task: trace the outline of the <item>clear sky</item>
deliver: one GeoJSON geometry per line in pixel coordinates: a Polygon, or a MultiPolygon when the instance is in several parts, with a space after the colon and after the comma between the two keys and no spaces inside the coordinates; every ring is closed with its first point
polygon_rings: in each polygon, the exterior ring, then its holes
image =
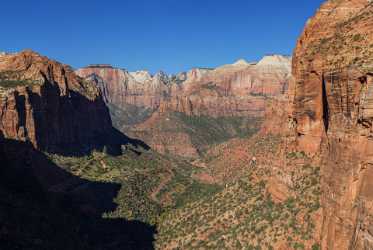
{"type": "Polygon", "coordinates": [[[147,69],[154,73],[160,69],[170,73],[188,70],[193,67],[212,67],[232,62],[242,57],[249,61],[257,60],[267,53],[291,54],[297,39],[303,28],[307,19],[312,16],[323,0],[266,0],[130,0],[66,0],[62,1],[48,0],[5,0],[1,3],[0,20],[0,51],[12,52],[30,48],[47,56],[78,68],[93,63],[107,63],[131,70],[147,69]]]}

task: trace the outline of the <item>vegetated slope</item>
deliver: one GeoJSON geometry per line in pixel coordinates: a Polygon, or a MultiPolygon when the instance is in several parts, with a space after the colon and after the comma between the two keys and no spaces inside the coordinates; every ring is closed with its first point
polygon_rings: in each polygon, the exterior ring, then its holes
{"type": "Polygon", "coordinates": [[[146,121],[132,128],[130,134],[131,136],[145,140],[151,144],[153,149],[164,154],[173,154],[180,155],[187,158],[197,158],[201,156],[212,146],[223,142],[233,138],[238,138],[251,136],[259,130],[261,122],[261,118],[255,117],[238,117],[234,116],[228,117],[214,117],[202,115],[198,116],[188,116],[183,112],[171,112],[156,113],[146,121]]]}
{"type": "MultiPolygon", "coordinates": [[[[318,233],[320,229],[316,219],[320,211],[320,168],[302,152],[296,152],[287,153],[283,150],[287,139],[272,135],[268,135],[263,138],[257,137],[246,141],[242,140],[239,146],[235,145],[229,149],[225,149],[230,157],[225,159],[225,166],[232,172],[238,171],[238,175],[229,179],[224,189],[216,194],[188,204],[183,207],[164,214],[158,227],[158,233],[156,239],[156,245],[158,249],[203,249],[207,248],[218,249],[319,249],[318,233]],[[235,160],[237,149],[239,152],[243,146],[248,153],[244,158],[251,159],[249,155],[256,154],[256,161],[235,160]],[[229,169],[232,163],[237,165],[241,164],[240,168],[229,169]]],[[[220,171],[212,166],[207,167],[214,171],[220,171]]]]}
{"type": "Polygon", "coordinates": [[[154,228],[145,223],[123,219],[108,219],[102,218],[102,212],[114,210],[117,205],[113,201],[121,185],[111,182],[99,182],[86,180],[72,175],[53,163],[42,153],[34,149],[31,144],[7,139],[0,138],[0,159],[1,163],[0,172],[0,222],[1,226],[0,235],[0,248],[5,250],[9,249],[33,249],[37,250],[64,249],[152,249],[154,228]]]}
{"type": "Polygon", "coordinates": [[[146,108],[135,106],[130,104],[126,104],[126,105],[119,108],[116,106],[112,104],[108,103],[107,105],[109,109],[113,124],[114,127],[123,131],[127,133],[131,132],[134,126],[143,122],[144,122],[152,116],[153,112],[153,110],[146,108]]]}
{"type": "Polygon", "coordinates": [[[116,209],[104,214],[104,217],[111,218],[122,218],[142,221],[153,225],[157,223],[158,217],[164,210],[171,209],[180,206],[189,201],[204,195],[219,190],[219,186],[204,184],[192,178],[192,176],[201,170],[192,166],[186,162],[160,155],[151,151],[139,151],[133,150],[128,146],[126,151],[121,156],[111,156],[102,152],[95,152],[91,155],[83,157],[66,157],[55,155],[49,155],[49,159],[62,168],[76,176],[93,181],[116,183],[120,186],[118,193],[114,200],[117,205],[116,209]],[[191,191],[196,193],[191,195],[191,191]]]}
{"type": "Polygon", "coordinates": [[[129,145],[123,148],[122,154],[111,155],[105,151],[96,151],[84,156],[65,156],[40,152],[34,149],[31,144],[16,141],[2,140],[0,144],[1,175],[2,179],[0,190],[2,194],[0,201],[0,221],[2,225],[0,236],[0,249],[63,249],[67,248],[72,249],[153,249],[153,235],[161,214],[203,197],[212,195],[222,188],[218,185],[206,184],[192,178],[202,170],[192,166],[186,162],[160,155],[152,151],[129,145]]]}

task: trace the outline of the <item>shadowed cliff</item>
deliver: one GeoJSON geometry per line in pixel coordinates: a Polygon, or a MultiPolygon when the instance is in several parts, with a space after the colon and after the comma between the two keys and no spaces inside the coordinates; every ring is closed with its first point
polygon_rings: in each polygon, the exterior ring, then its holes
{"type": "Polygon", "coordinates": [[[0,56],[0,129],[3,133],[5,138],[30,142],[38,150],[45,152],[67,156],[75,156],[86,155],[95,150],[104,150],[113,154],[119,154],[123,145],[130,144],[136,148],[149,149],[144,143],[131,139],[120,133],[113,128],[111,118],[100,91],[94,84],[77,76],[70,67],[42,56],[32,51],[25,51],[14,54],[0,56]]]}
{"type": "Polygon", "coordinates": [[[154,228],[146,224],[136,221],[129,221],[121,219],[102,219],[102,213],[113,211],[117,205],[113,200],[121,186],[116,183],[104,183],[88,181],[72,175],[48,160],[45,155],[34,149],[30,143],[19,142],[14,140],[8,140],[1,137],[0,142],[0,249],[152,249],[154,228]]]}

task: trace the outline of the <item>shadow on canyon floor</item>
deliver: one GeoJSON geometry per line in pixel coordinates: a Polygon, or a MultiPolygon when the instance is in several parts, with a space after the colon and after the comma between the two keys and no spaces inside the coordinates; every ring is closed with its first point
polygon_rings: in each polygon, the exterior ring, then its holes
{"type": "Polygon", "coordinates": [[[110,249],[153,249],[153,244],[155,228],[151,226],[138,221],[129,221],[122,219],[107,219],[102,217],[103,213],[113,211],[117,205],[113,200],[121,186],[116,183],[103,183],[88,181],[72,175],[53,163],[42,153],[36,150],[28,143],[5,139],[0,136],[0,249],[110,249]]]}

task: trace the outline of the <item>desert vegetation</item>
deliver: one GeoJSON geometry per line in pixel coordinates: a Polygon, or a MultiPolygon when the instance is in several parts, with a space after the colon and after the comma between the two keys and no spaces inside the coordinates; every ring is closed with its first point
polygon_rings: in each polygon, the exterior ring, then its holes
{"type": "Polygon", "coordinates": [[[317,167],[304,166],[298,174],[293,176],[295,181],[294,196],[281,203],[275,203],[266,191],[267,183],[263,181],[256,184],[248,176],[229,186],[215,195],[189,204],[175,212],[167,213],[162,216],[157,239],[157,245],[159,249],[177,249],[171,246],[181,246],[185,249],[203,249],[212,248],[239,249],[243,248],[252,249],[264,248],[271,249],[278,243],[284,244],[294,249],[305,249],[305,242],[312,241],[313,234],[315,227],[312,220],[312,216],[320,207],[319,199],[320,191],[318,181],[319,175],[317,167]]]}
{"type": "Polygon", "coordinates": [[[8,71],[2,71],[4,72],[0,72],[0,87],[7,89],[12,88],[14,88],[18,86],[30,86],[34,85],[39,84],[39,81],[32,80],[26,79],[22,79],[20,74],[16,72],[8,71]]]}
{"type": "Polygon", "coordinates": [[[132,220],[137,220],[148,223],[152,225],[156,224],[159,216],[163,211],[182,206],[188,202],[199,198],[205,195],[209,195],[219,190],[219,186],[199,183],[191,177],[194,171],[200,171],[188,163],[184,161],[160,155],[151,151],[138,153],[129,149],[122,156],[112,156],[105,153],[97,151],[88,156],[78,157],[66,157],[55,155],[49,155],[50,159],[59,166],[71,173],[84,179],[106,183],[116,183],[121,186],[114,201],[117,205],[116,210],[103,214],[104,218],[122,218],[132,220]]]}

